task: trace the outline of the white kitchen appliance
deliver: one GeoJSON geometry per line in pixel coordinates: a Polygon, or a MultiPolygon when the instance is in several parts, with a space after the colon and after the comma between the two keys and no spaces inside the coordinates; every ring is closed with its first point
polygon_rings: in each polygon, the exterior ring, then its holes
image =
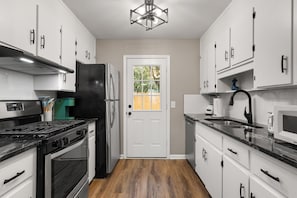
{"type": "Polygon", "coordinates": [[[297,105],[286,105],[282,106],[275,106],[274,109],[274,124],[273,128],[274,132],[274,138],[278,139],[297,145],[297,105]]]}
{"type": "Polygon", "coordinates": [[[213,101],[213,117],[222,117],[224,116],[223,109],[223,102],[221,98],[214,98],[213,101]]]}

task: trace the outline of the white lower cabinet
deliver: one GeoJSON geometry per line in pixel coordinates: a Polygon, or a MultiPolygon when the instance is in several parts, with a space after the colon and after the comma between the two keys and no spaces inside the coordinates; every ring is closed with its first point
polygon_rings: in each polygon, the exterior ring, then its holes
{"type": "Polygon", "coordinates": [[[215,198],[219,198],[222,197],[222,168],[221,164],[222,160],[222,152],[209,143],[203,138],[197,134],[196,139],[196,170],[203,182],[210,195],[215,198]]]}
{"type": "Polygon", "coordinates": [[[33,148],[18,155],[10,158],[0,163],[0,198],[36,198],[36,150],[37,149],[33,148]]]}
{"type": "Polygon", "coordinates": [[[224,163],[223,170],[223,197],[226,198],[248,198],[249,196],[249,175],[250,175],[249,171],[231,159],[225,156],[223,158],[224,163]]]}
{"type": "Polygon", "coordinates": [[[17,186],[12,190],[7,193],[0,198],[31,198],[35,197],[32,186],[34,185],[33,180],[34,179],[30,178],[29,179],[17,186]]]}
{"type": "Polygon", "coordinates": [[[286,198],[286,197],[282,195],[278,192],[269,186],[261,180],[255,176],[252,175],[250,178],[250,198],[286,198]]]}
{"type": "Polygon", "coordinates": [[[297,180],[297,169],[248,146],[240,142],[222,134],[215,130],[200,123],[196,123],[196,144],[195,142],[196,171],[209,193],[214,198],[295,198],[297,194],[296,182],[297,180]]]}
{"type": "Polygon", "coordinates": [[[89,147],[88,170],[88,174],[89,184],[92,181],[95,176],[95,160],[96,150],[95,143],[96,137],[95,135],[96,131],[95,122],[90,122],[88,126],[88,141],[89,147]]]}

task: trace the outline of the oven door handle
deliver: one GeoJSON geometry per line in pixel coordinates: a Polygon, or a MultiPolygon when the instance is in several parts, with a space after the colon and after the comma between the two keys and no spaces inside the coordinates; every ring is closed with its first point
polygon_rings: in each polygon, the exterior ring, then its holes
{"type": "Polygon", "coordinates": [[[50,154],[50,158],[53,159],[70,151],[82,145],[85,140],[87,136],[85,136],[82,140],[70,146],[63,149],[62,150],[52,154],[50,154]]]}

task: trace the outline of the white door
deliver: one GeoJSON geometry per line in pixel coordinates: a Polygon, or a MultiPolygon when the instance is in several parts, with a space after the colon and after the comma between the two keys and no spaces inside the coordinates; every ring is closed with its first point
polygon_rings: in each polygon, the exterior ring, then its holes
{"type": "Polygon", "coordinates": [[[167,153],[167,141],[166,137],[167,132],[166,128],[167,124],[166,107],[167,107],[166,100],[167,87],[166,84],[166,75],[167,59],[165,58],[154,59],[148,58],[143,59],[141,58],[129,58],[126,63],[127,67],[127,120],[127,135],[126,139],[127,153],[127,157],[166,157],[167,153]]]}

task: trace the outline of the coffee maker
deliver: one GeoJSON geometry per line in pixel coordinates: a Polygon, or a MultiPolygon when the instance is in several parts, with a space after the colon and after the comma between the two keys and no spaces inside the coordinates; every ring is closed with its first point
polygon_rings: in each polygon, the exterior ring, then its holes
{"type": "Polygon", "coordinates": [[[55,120],[72,120],[76,117],[74,117],[74,113],[75,99],[73,98],[58,98],[55,103],[55,107],[54,109],[55,111],[54,116],[55,120]]]}

